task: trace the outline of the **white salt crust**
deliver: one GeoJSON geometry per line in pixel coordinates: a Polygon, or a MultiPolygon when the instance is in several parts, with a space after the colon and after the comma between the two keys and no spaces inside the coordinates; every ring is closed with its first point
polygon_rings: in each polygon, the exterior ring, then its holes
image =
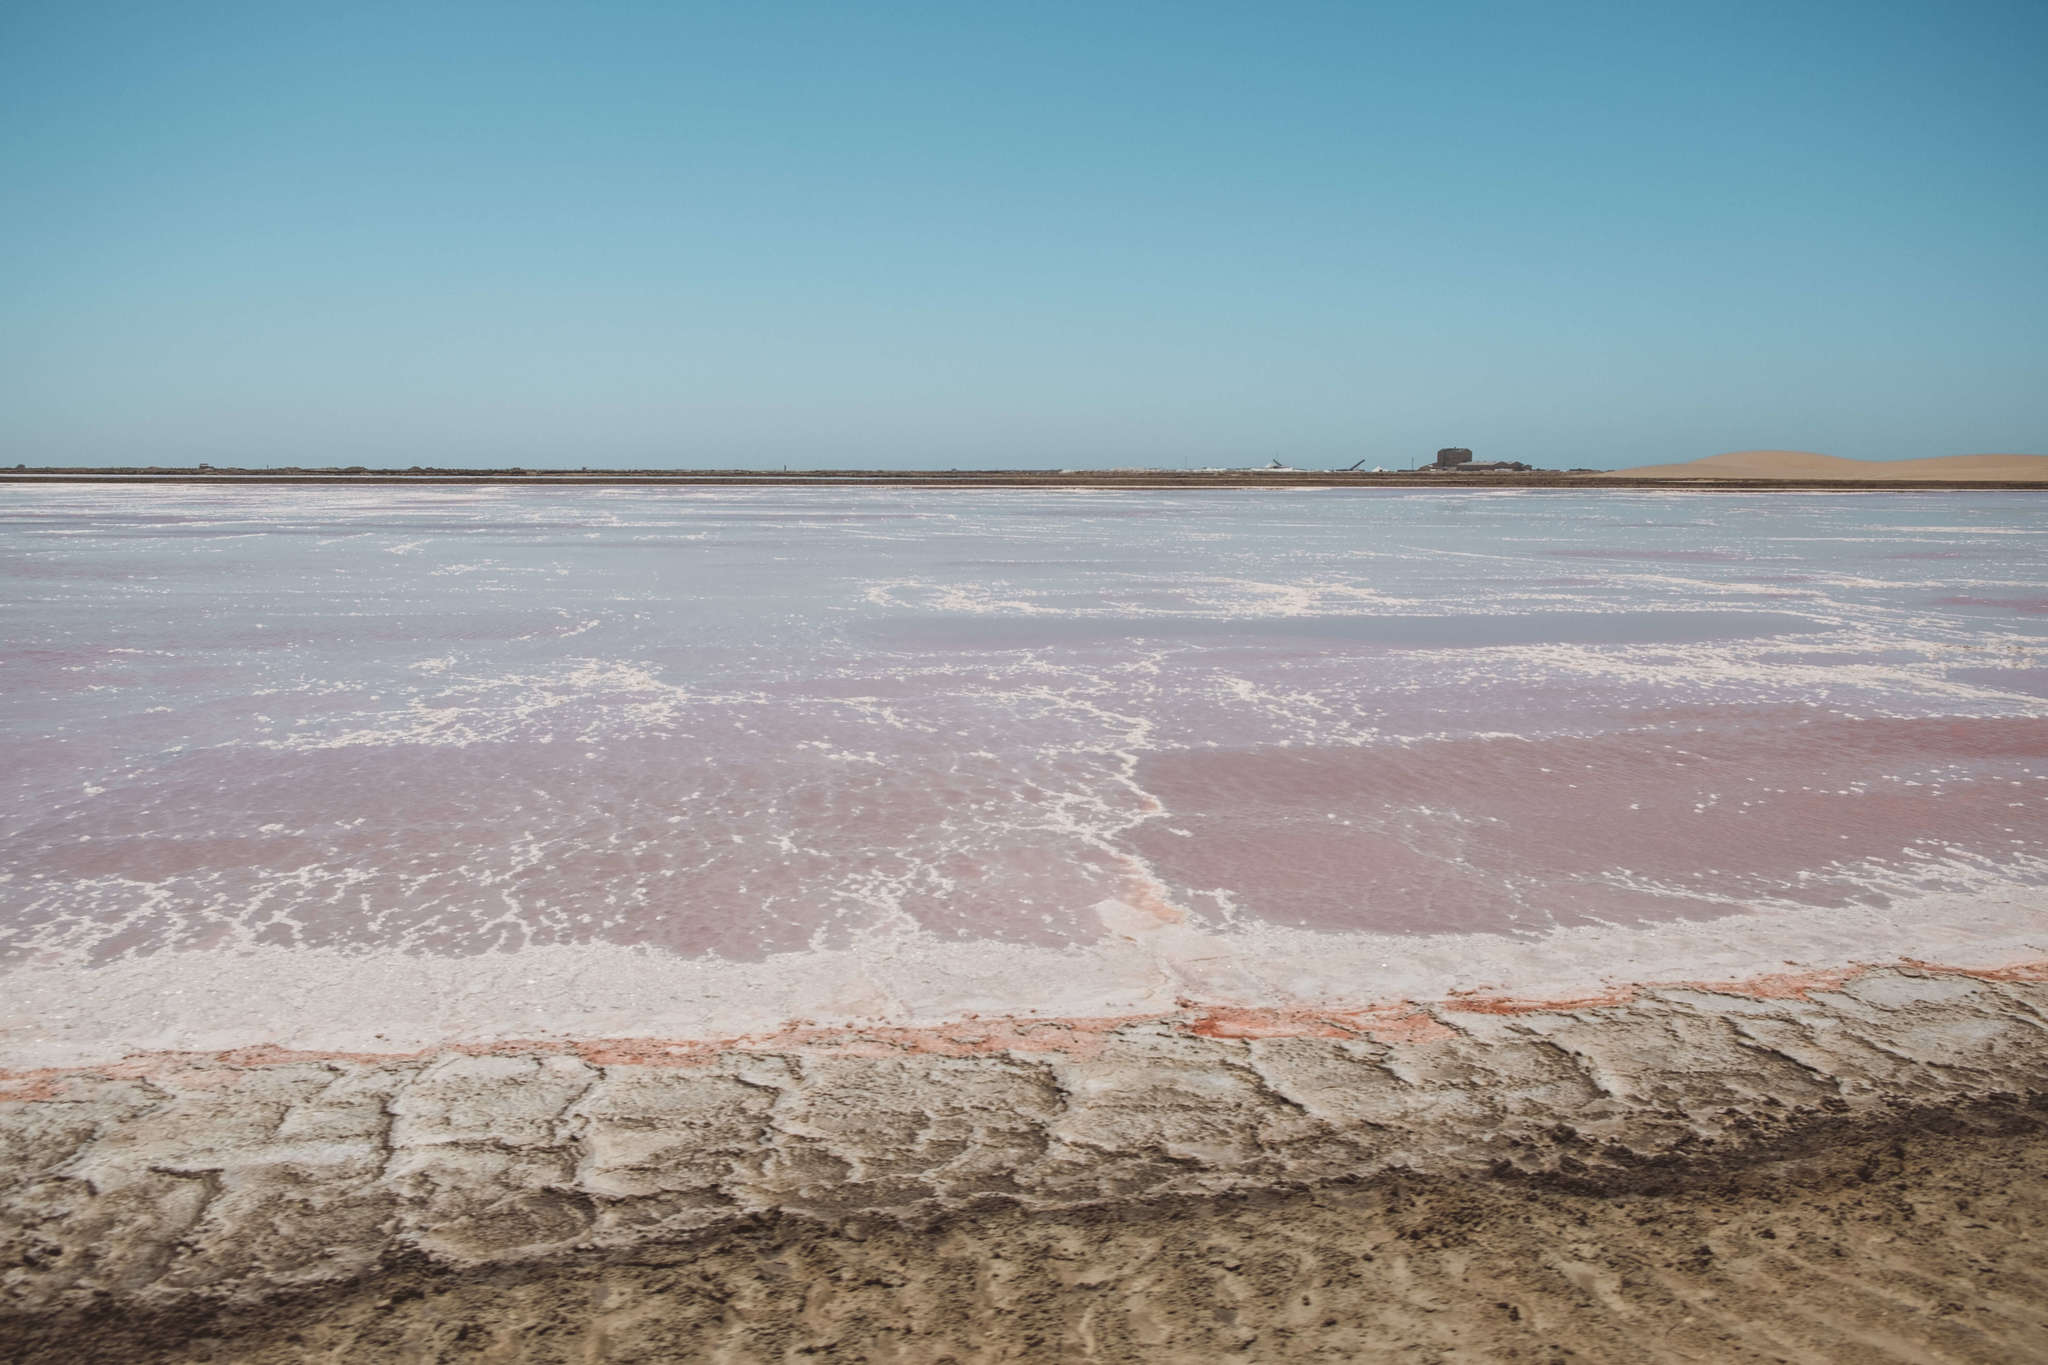
{"type": "Polygon", "coordinates": [[[145,1051],[219,1051],[263,1044],[304,1051],[385,1053],[510,1040],[642,1038],[712,1042],[795,1027],[922,1026],[978,1016],[1108,1018],[1163,1014],[1188,1005],[1280,1009],[1437,1001],[1465,991],[1535,1000],[1579,998],[1631,984],[1730,983],[1758,977],[1915,961],[1986,970],[2048,957],[2048,903],[2036,889],[2015,888],[1897,900],[1886,907],[1766,909],[1656,925],[1571,927],[1524,939],[1482,934],[1329,934],[1260,924],[1207,932],[1114,900],[1096,907],[1105,935],[1090,946],[1058,948],[944,940],[916,930],[874,935],[847,949],[792,952],[749,964],[592,943],[461,957],[281,948],[156,953],[89,968],[71,964],[19,967],[0,978],[0,1066],[15,1069],[85,1065],[145,1051]]]}

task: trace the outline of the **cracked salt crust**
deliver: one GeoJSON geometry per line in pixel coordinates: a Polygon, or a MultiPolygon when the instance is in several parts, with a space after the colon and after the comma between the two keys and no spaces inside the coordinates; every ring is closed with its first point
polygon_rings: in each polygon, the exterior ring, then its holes
{"type": "Polygon", "coordinates": [[[412,1057],[307,1057],[275,1052],[147,1057],[109,1066],[15,1074],[0,1084],[0,1136],[12,1155],[0,1179],[0,1232],[34,1251],[8,1278],[14,1308],[45,1311],[102,1297],[163,1303],[194,1295],[246,1297],[345,1279],[407,1249],[456,1265],[513,1261],[669,1239],[769,1209],[818,1216],[920,1216],[995,1198],[1042,1210],[1161,1194],[1205,1194],[1390,1171],[1572,1173],[1582,1180],[1717,1148],[1736,1151],[1824,1115],[1849,1121],[2039,1090],[2048,1068],[2048,960],[1997,974],[1887,969],[1764,984],[1741,993],[1695,987],[1503,1012],[1451,1004],[1423,1014],[1425,1028],[1386,1018],[1261,1019],[1185,1011],[1159,1019],[964,1026],[957,1031],[795,1036],[634,1056],[601,1048],[438,1051],[412,1057]]]}

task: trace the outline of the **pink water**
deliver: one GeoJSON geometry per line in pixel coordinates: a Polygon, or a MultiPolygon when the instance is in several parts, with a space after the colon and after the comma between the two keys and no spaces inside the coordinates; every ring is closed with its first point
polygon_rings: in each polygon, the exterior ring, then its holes
{"type": "MultiPolygon", "coordinates": [[[[1924,901],[2031,916],[2048,881],[2048,498],[2030,494],[1856,495],[758,490],[13,488],[0,503],[6,653],[0,661],[0,964],[78,985],[202,955],[267,962],[513,959],[551,949],[619,949],[697,992],[704,966],[911,958],[947,943],[1039,953],[1026,973],[1088,974],[1153,922],[1210,944],[1169,985],[1197,991],[1226,967],[1277,991],[1275,929],[1355,942],[1462,935],[1499,975],[1525,946],[1573,928],[1705,924],[1765,910],[1788,926],[1849,907],[1910,920],[1924,901]]],[[[536,990],[552,1027],[592,981],[554,973],[536,990]]],[[[914,986],[882,993],[917,1015],[914,986]]],[[[16,1017],[16,1041],[47,1024],[16,1017]]]]}

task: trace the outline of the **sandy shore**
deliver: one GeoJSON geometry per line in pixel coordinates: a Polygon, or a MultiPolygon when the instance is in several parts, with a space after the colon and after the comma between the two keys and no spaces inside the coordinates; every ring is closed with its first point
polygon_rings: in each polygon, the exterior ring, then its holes
{"type": "Polygon", "coordinates": [[[908,1223],[766,1217],[716,1234],[645,1247],[631,1256],[565,1256],[545,1263],[463,1269],[397,1264],[346,1286],[254,1304],[70,1316],[14,1325],[16,1358],[26,1361],[370,1361],[987,1360],[2014,1361],[2048,1354],[2041,1302],[2048,1266],[2037,1232],[2048,1218],[2048,1148],[2037,1117],[1992,1110],[1956,1115],[1938,1127],[1834,1130],[1738,1167],[1691,1171],[1651,1189],[1595,1194],[1538,1183],[1414,1177],[1036,1214],[1005,1206],[908,1223]]]}
{"type": "Polygon", "coordinates": [[[396,1057],[246,1053],[141,1056],[116,1065],[13,1073],[5,1079],[4,1306],[0,1337],[17,1360],[1277,1359],[2017,1359],[2048,1351],[2048,1249],[2037,1237],[2048,1202],[2048,963],[1977,973],[1910,966],[1579,1001],[1445,1001],[1342,1016],[1191,1009],[1151,1018],[1001,1022],[685,1048],[508,1044],[396,1057]]]}

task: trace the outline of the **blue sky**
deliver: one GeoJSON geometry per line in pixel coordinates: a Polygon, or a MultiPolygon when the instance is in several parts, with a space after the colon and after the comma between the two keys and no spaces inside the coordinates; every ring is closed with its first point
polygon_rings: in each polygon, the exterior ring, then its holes
{"type": "Polygon", "coordinates": [[[2048,10],[2029,3],[1596,5],[1079,3],[110,5],[16,0],[0,13],[0,463],[993,467],[1264,462],[1409,464],[1448,443],[1543,465],[1617,467],[1769,445],[1872,458],[2048,449],[2048,10]]]}

